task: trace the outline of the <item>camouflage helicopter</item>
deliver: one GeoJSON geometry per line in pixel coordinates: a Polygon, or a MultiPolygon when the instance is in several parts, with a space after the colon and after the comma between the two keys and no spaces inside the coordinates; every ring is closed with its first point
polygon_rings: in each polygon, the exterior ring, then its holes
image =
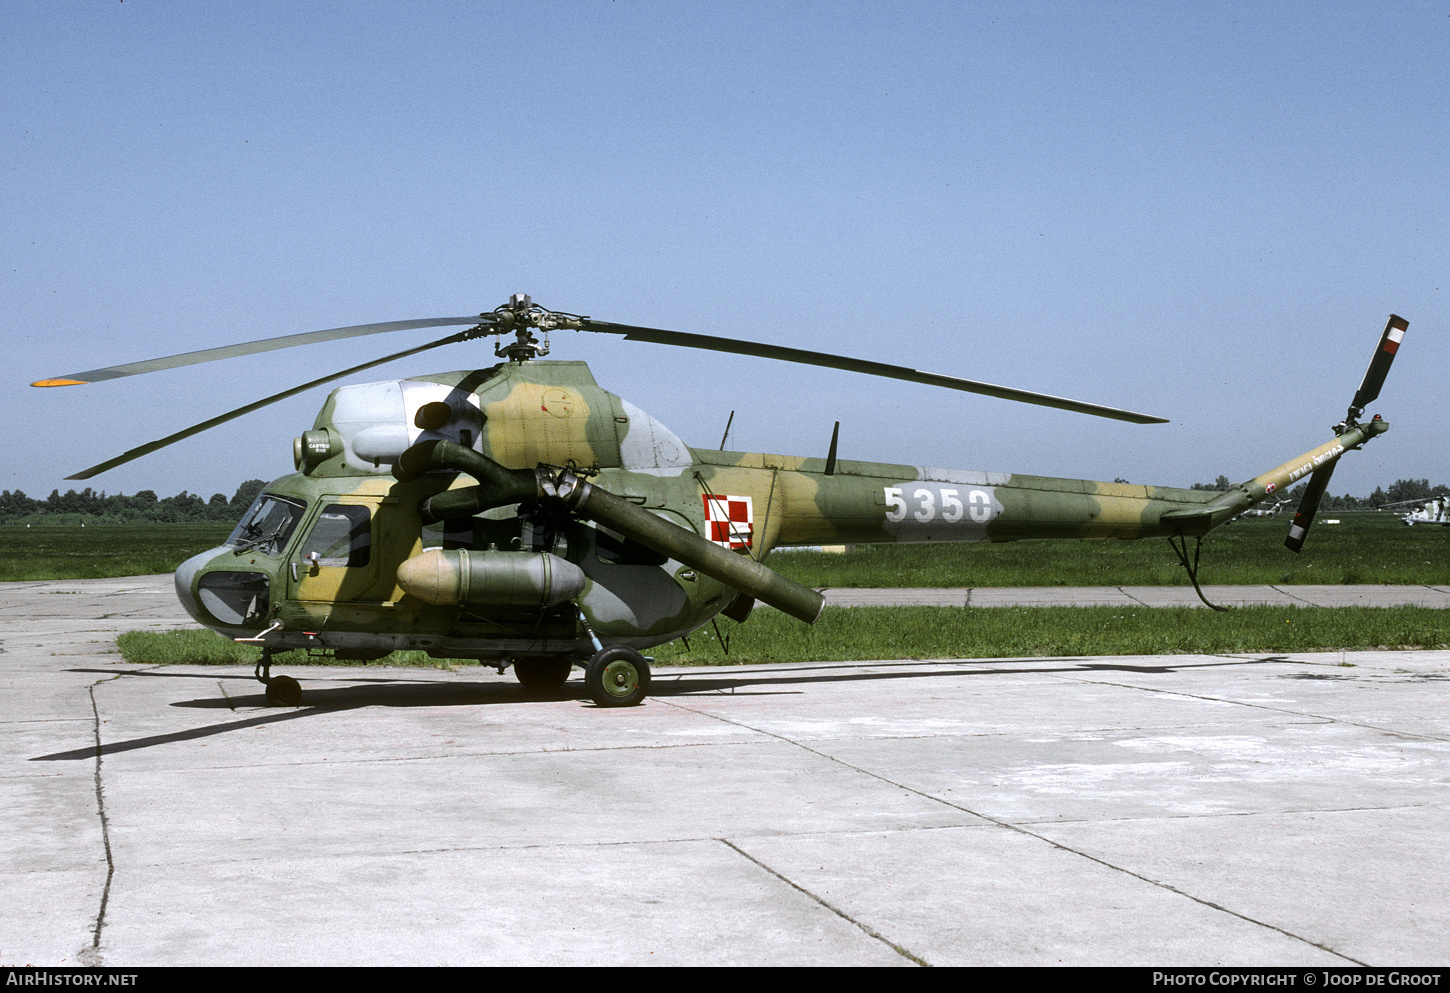
{"type": "Polygon", "coordinates": [[[336,388],[292,448],[297,471],[267,484],[223,545],[190,558],[175,573],[177,595],[193,618],[225,637],[260,646],[257,674],[272,705],[297,706],[302,695],[296,679],[270,673],[274,653],[298,649],[366,663],[405,648],[507,668],[530,690],[556,689],[581,665],[588,694],[600,707],[637,704],[647,695],[651,670],[642,650],[686,636],[721,615],[743,623],[758,600],[811,624],[823,611],[823,595],[781,576],[763,563],[776,547],[843,543],[1168,537],[1197,590],[1198,550],[1190,562],[1187,544],[1307,475],[1310,481],[1285,544],[1298,552],[1337,459],[1388,429],[1382,419],[1357,420],[1379,391],[1407,324],[1392,315],[1358,391],[1333,440],[1224,492],[838,460],[836,432],[824,459],[692,448],[644,410],[599,386],[583,362],[545,361],[550,330],[578,330],[865,373],[1139,423],[1164,423],[1150,415],[868,361],[766,344],[618,324],[544,309],[520,293],[488,314],[363,325],[267,339],[38,381],[36,387],[91,383],[202,362],[353,336],[454,325],[468,330],[351,368],[223,414],[68,477],[81,480],[314,386],[437,347],[487,336],[515,336],[494,346],[499,363],[489,368],[336,388]]]}

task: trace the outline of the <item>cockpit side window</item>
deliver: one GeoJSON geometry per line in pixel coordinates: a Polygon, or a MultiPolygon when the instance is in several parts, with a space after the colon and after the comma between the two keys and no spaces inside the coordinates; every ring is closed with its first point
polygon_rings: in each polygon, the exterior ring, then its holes
{"type": "Polygon", "coordinates": [[[274,555],[281,552],[304,513],[306,505],[303,501],[282,498],[263,492],[257,498],[224,544],[238,553],[251,550],[274,555]]]}
{"type": "Polygon", "coordinates": [[[371,516],[369,508],[365,506],[331,504],[324,507],[317,521],[302,547],[302,558],[324,567],[360,568],[369,564],[371,549],[371,516]]]}

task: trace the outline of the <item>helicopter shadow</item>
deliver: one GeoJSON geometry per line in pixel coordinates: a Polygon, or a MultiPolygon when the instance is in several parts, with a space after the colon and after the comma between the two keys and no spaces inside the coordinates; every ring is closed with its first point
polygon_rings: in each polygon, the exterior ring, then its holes
{"type": "MultiPolygon", "coordinates": [[[[343,685],[306,688],[305,705],[280,711],[268,704],[260,683],[254,693],[174,701],[170,706],[190,709],[235,711],[251,708],[267,708],[269,712],[226,722],[33,757],[30,761],[80,761],[161,745],[190,741],[280,722],[374,707],[473,707],[505,704],[522,706],[573,701],[586,708],[604,711],[584,695],[582,682],[574,680],[554,691],[539,691],[496,681],[445,682],[380,676],[351,678],[343,685]]],[[[686,673],[672,673],[652,679],[650,697],[662,699],[728,695],[795,695],[814,684],[1085,672],[1121,672],[1168,675],[1187,670],[1293,661],[1283,656],[1245,657],[1216,657],[1213,661],[1152,666],[1096,662],[1070,658],[998,659],[985,665],[955,660],[820,664],[786,670],[754,669],[737,674],[693,677],[686,673]]],[[[255,683],[255,677],[237,673],[168,672],[161,670],[72,669],[66,671],[150,678],[204,679],[255,683]]]]}
{"type": "Polygon", "coordinates": [[[773,685],[804,685],[835,682],[866,682],[883,680],[951,678],[1010,675],[1069,674],[1076,672],[1118,672],[1165,675],[1196,669],[1292,661],[1284,656],[1247,657],[1217,656],[1214,661],[1166,665],[1136,665],[1124,663],[1093,662],[1074,657],[999,659],[982,662],[970,660],[906,660],[899,662],[843,662],[827,663],[804,670],[795,667],[786,674],[768,671],[758,671],[740,676],[714,676],[699,678],[684,676],[656,677],[651,684],[650,696],[684,695],[729,692],[765,683],[773,685]],[[674,678],[680,678],[677,691],[666,690],[674,678]],[[941,667],[924,671],[923,666],[941,667]],[[829,670],[857,670],[848,672],[833,672],[829,670]],[[859,671],[869,665],[873,671],[859,671]]]}
{"type": "MultiPolygon", "coordinates": [[[[573,701],[583,708],[603,710],[584,695],[582,682],[571,682],[555,691],[539,691],[497,682],[448,683],[365,677],[340,686],[324,687],[308,686],[302,706],[280,710],[268,703],[260,683],[254,693],[173,701],[171,707],[204,710],[236,711],[266,708],[267,712],[217,724],[84,747],[33,757],[29,761],[83,761],[161,745],[190,741],[281,722],[369,708],[473,707],[502,704],[520,706],[573,701]]],[[[227,674],[131,672],[122,675],[177,678],[254,681],[253,677],[227,674]]],[[[660,696],[680,695],[692,691],[675,685],[653,695],[660,696]]],[[[97,672],[104,670],[71,670],[97,672]]]]}

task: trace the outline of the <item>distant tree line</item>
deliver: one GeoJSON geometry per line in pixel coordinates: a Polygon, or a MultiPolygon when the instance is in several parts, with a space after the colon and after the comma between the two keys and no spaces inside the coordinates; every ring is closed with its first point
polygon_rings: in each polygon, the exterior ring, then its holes
{"type": "MultiPolygon", "coordinates": [[[[73,520],[79,518],[104,523],[148,522],[155,523],[206,522],[236,521],[265,486],[264,480],[254,479],[242,483],[230,499],[218,492],[207,499],[184,491],[172,497],[158,498],[154,491],[144,490],[132,495],[96,493],[89,487],[81,491],[70,490],[62,495],[57,488],[44,500],[31,498],[21,491],[0,491],[0,524],[73,520]]],[[[1387,488],[1377,487],[1369,497],[1324,495],[1320,508],[1327,510],[1373,510],[1387,504],[1450,496],[1450,488],[1442,484],[1431,486],[1428,479],[1400,479],[1387,488]]],[[[1222,474],[1212,483],[1194,483],[1190,489],[1222,492],[1234,485],[1222,474]]],[[[1296,506],[1307,485],[1302,482],[1279,498],[1296,506]]]]}
{"type": "Polygon", "coordinates": [[[159,499],[154,491],[144,490],[132,495],[97,493],[88,487],[81,491],[70,490],[63,494],[57,489],[44,499],[31,498],[21,491],[0,491],[0,524],[58,522],[82,518],[100,523],[144,522],[149,523],[218,522],[236,521],[266,484],[263,480],[244,481],[230,500],[222,493],[213,494],[209,499],[184,491],[174,496],[159,499]]]}
{"type": "MultiPolygon", "coordinates": [[[[1374,510],[1387,504],[1430,499],[1443,496],[1450,496],[1450,488],[1443,484],[1430,486],[1429,479],[1399,479],[1387,488],[1377,487],[1371,495],[1362,498],[1349,495],[1336,496],[1326,493],[1320,504],[1320,509],[1345,511],[1356,510],[1374,510]]],[[[1203,483],[1192,484],[1191,490],[1225,491],[1233,486],[1226,476],[1219,475],[1213,484],[1203,483]]],[[[1296,506],[1304,492],[1308,482],[1302,482],[1280,497],[1296,506]]]]}

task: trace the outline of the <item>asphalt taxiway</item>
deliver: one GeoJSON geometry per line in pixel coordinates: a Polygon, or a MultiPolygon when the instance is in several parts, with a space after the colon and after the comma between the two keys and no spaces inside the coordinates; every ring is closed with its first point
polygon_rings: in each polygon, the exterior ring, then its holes
{"type": "Polygon", "coordinates": [[[528,699],[509,674],[376,667],[291,669],[305,689],[301,708],[268,708],[248,668],[130,666],[114,652],[118,631],[187,624],[165,577],[0,585],[0,893],[0,965],[384,964],[1095,965],[1437,966],[1450,956],[1450,652],[894,661],[656,670],[651,698],[635,709],[595,708],[577,678],[548,699],[528,699]]]}

